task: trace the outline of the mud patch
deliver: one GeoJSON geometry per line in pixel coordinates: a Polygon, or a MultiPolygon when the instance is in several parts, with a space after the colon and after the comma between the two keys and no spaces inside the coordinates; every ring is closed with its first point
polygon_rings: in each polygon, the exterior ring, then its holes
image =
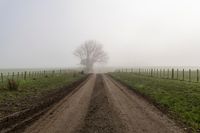
{"type": "Polygon", "coordinates": [[[97,75],[97,77],[94,89],[92,95],[89,108],[85,119],[84,124],[80,130],[79,133],[119,133],[123,132],[123,126],[120,120],[115,112],[113,111],[112,106],[109,102],[109,100],[107,96],[105,87],[103,81],[102,75],[97,75]]]}

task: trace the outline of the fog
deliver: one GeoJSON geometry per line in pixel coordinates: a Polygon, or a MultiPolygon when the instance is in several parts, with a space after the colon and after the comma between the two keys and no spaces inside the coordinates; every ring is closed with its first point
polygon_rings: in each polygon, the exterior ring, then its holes
{"type": "Polygon", "coordinates": [[[0,0],[0,68],[22,68],[45,67],[70,67],[79,66],[79,60],[73,55],[73,51],[86,40],[96,40],[100,42],[104,45],[104,50],[109,54],[109,60],[107,66],[168,66],[200,66],[199,56],[200,57],[200,0],[122,0],[0,0]]]}

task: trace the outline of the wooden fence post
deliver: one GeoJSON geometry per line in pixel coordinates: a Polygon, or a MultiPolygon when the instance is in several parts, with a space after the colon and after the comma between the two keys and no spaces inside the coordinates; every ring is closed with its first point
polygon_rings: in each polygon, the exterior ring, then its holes
{"type": "Polygon", "coordinates": [[[172,67],[172,73],[171,78],[174,79],[174,69],[172,67]]]}
{"type": "Polygon", "coordinates": [[[169,80],[169,70],[168,68],[167,77],[169,80]]]}
{"type": "Polygon", "coordinates": [[[1,73],[1,78],[2,84],[4,80],[3,77],[3,73],[1,73]]]}
{"type": "Polygon", "coordinates": [[[53,77],[55,74],[55,70],[53,70],[52,73],[53,77]]]}
{"type": "Polygon", "coordinates": [[[19,79],[19,71],[17,74],[17,82],[19,79]]]}
{"type": "Polygon", "coordinates": [[[25,70],[24,75],[24,80],[26,80],[26,76],[28,75],[26,75],[27,73],[25,70]]]}
{"type": "Polygon", "coordinates": [[[13,71],[12,76],[12,80],[14,80],[14,77],[15,75],[13,71]]]}
{"type": "Polygon", "coordinates": [[[189,82],[191,82],[191,69],[189,69],[189,82]]]}
{"type": "Polygon", "coordinates": [[[165,68],[163,71],[163,77],[165,78],[166,77],[165,74],[165,68]]]}
{"type": "Polygon", "coordinates": [[[199,69],[197,69],[197,82],[199,82],[199,69]]]}
{"type": "Polygon", "coordinates": [[[179,70],[177,68],[177,81],[179,78],[179,70]]]}

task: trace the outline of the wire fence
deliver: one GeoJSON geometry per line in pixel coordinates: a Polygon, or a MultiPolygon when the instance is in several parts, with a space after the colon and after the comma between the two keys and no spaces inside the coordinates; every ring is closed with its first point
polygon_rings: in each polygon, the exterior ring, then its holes
{"type": "Polygon", "coordinates": [[[116,70],[116,72],[121,72],[132,73],[134,74],[147,76],[152,77],[160,78],[165,79],[169,79],[185,81],[192,82],[200,82],[199,74],[199,69],[194,70],[192,69],[173,69],[175,68],[169,69],[154,69],[156,68],[151,69],[147,68],[149,69],[140,68],[134,69],[136,68],[124,68],[122,69],[116,70]]]}
{"type": "Polygon", "coordinates": [[[44,77],[54,76],[58,76],[63,74],[72,73],[76,73],[76,71],[72,70],[63,70],[59,69],[61,70],[50,70],[36,71],[32,71],[16,72],[8,72],[7,74],[3,73],[0,73],[0,84],[3,83],[7,82],[9,80],[13,80],[17,81],[24,80],[28,80],[33,79],[33,80],[44,77]]]}

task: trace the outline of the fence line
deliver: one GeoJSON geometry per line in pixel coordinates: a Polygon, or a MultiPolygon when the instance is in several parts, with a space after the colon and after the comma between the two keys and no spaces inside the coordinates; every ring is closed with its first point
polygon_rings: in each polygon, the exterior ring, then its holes
{"type": "Polygon", "coordinates": [[[145,68],[139,68],[135,69],[131,68],[127,69],[129,68],[125,68],[117,70],[117,72],[124,72],[136,74],[141,75],[152,77],[154,77],[166,79],[179,80],[184,81],[195,82],[199,82],[200,78],[199,80],[199,69],[194,70],[190,69],[187,70],[187,71],[184,69],[180,70],[182,69],[173,69],[175,68],[169,69],[159,69],[147,68],[149,69],[145,68]]]}
{"type": "Polygon", "coordinates": [[[7,74],[3,73],[1,73],[0,78],[0,84],[3,83],[9,79],[16,80],[16,81],[23,80],[33,79],[45,77],[52,76],[58,76],[64,74],[70,73],[72,72],[76,72],[73,70],[67,69],[63,70],[61,69],[59,70],[50,70],[36,71],[32,71],[26,72],[28,71],[20,72],[8,72],[7,74]]]}

